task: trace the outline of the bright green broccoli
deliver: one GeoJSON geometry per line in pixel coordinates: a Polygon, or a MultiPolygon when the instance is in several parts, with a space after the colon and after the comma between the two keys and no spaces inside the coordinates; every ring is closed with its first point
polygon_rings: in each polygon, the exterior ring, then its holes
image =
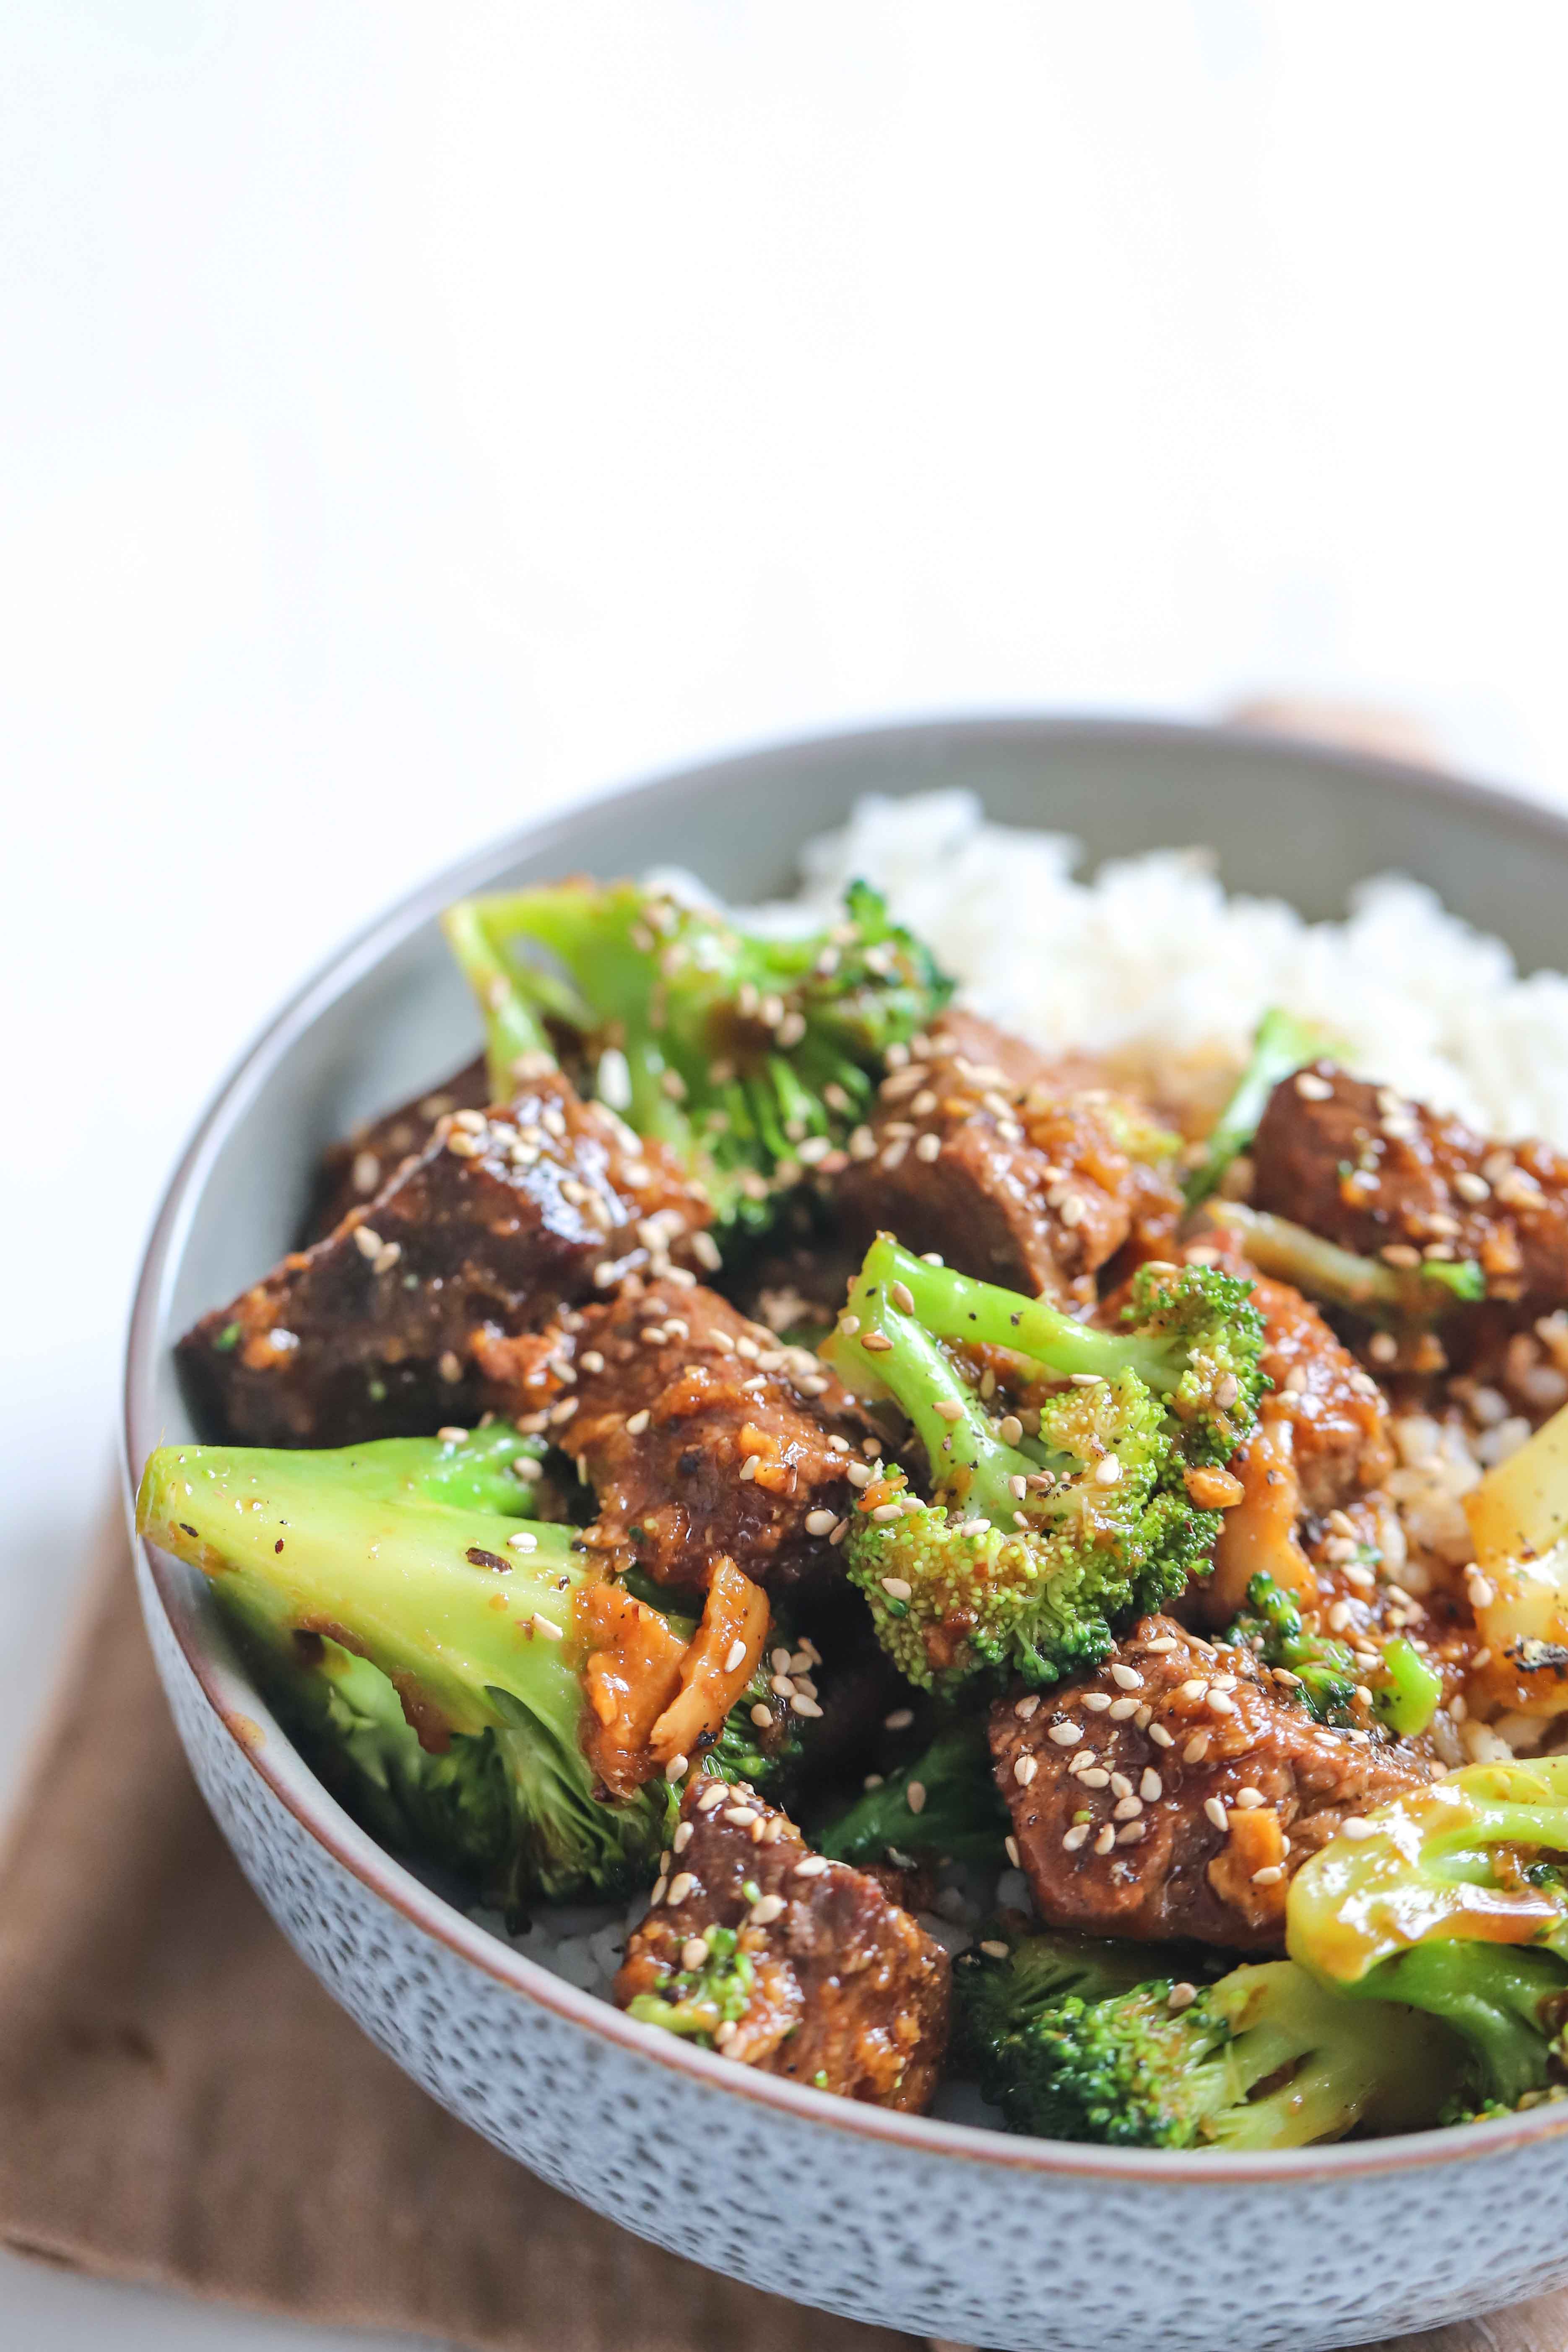
{"type": "Polygon", "coordinates": [[[1426,1729],[1442,1696],[1441,1675],[1405,1635],[1395,1635],[1383,1643],[1381,1667],[1363,1667],[1348,1644],[1306,1625],[1296,1596],[1262,1570],[1247,1583],[1248,1608],[1215,1638],[1223,1644],[1248,1648],[1267,1664],[1293,1675],[1296,1695],[1318,1721],[1342,1727],[1364,1724],[1364,1702],[1358,1699],[1358,1689],[1371,1688],[1373,1713],[1397,1737],[1414,1738],[1426,1729]]]}
{"type": "Polygon", "coordinates": [[[1337,1042],[1325,1031],[1277,1007],[1265,1012],[1254,1034],[1248,1061],[1208,1139],[1203,1157],[1188,1173],[1183,1188],[1189,1209],[1197,1206],[1217,1189],[1233,1161],[1251,1145],[1273,1089],[1281,1080],[1310,1063],[1337,1052],[1337,1042]]]}
{"type": "Polygon", "coordinates": [[[1468,2105],[1491,2101],[1510,2108],[1568,2074],[1563,2034],[1568,1998],[1568,1756],[1470,1767],[1376,1810],[1310,1858],[1293,1880],[1288,1906],[1288,1942],[1292,1957],[1340,1992],[1377,2003],[1404,2002],[1431,2013],[1460,2037],[1469,2058],[1468,2105]]]}
{"type": "Polygon", "coordinates": [[[1227,1234],[1259,1272],[1289,1282],[1309,1297],[1389,1328],[1417,1328],[1439,1322],[1461,1305],[1486,1297],[1486,1274],[1476,1260],[1428,1261],[1407,1270],[1357,1255],[1289,1220],[1228,1200],[1212,1204],[1206,1213],[1215,1228],[1227,1234]]]}
{"type": "Polygon", "coordinates": [[[995,1787],[984,1723],[973,1717],[945,1727],[918,1759],[863,1792],[814,1839],[815,1848],[832,1858],[858,1864],[904,1855],[932,1854],[998,1868],[1003,1865],[1008,1817],[995,1787]],[[910,1803],[911,1790],[919,1790],[918,1809],[910,1803]]]}
{"type": "Polygon", "coordinates": [[[524,1520],[525,1491],[499,1464],[517,1439],[484,1433],[460,1445],[411,1438],[330,1452],[166,1447],[149,1457],[137,1505],[141,1532],[204,1571],[279,1705],[339,1786],[380,1833],[481,1884],[489,1899],[514,1914],[529,1896],[618,1895],[649,1880],[671,1818],[674,1792],[660,1780],[623,1800],[605,1800],[582,1748],[585,1699],[574,1600],[590,1577],[569,1528],[524,1520]]]}
{"type": "Polygon", "coordinates": [[[741,2021],[749,2008],[754,1980],[754,1963],[751,1954],[739,1948],[739,1930],[722,1926],[707,1927],[700,1939],[706,1955],[695,1968],[680,1969],[669,1976],[659,1991],[637,1994],[628,2005],[628,2014],[642,2022],[656,2025],[680,2037],[711,2047],[720,2026],[741,2021]]]}
{"type": "Polygon", "coordinates": [[[1306,1628],[1296,1596],[1261,1570],[1247,1584],[1247,1607],[1217,1639],[1226,1645],[1249,1648],[1271,1667],[1282,1668],[1294,1675],[1300,1698],[1319,1722],[1345,1726],[1356,1720],[1355,1692],[1363,1676],[1348,1644],[1306,1628]]]}
{"type": "Polygon", "coordinates": [[[1019,2072],[1014,2041],[1070,1996],[1092,2003],[1129,1992],[1147,1980],[1148,1948],[1112,1940],[1046,1933],[1014,1934],[1004,1922],[953,1962],[954,2053],[960,2064],[975,2077],[986,2096],[998,2101],[1019,2072]]]}
{"type": "Polygon", "coordinates": [[[841,921],[814,935],[772,939],[631,882],[603,885],[584,880],[460,902],[444,919],[449,943],[477,994],[487,1027],[493,1091],[506,1099],[518,1061],[560,1045],[587,1092],[596,1092],[639,1133],[666,1142],[711,1200],[721,1240],[726,1228],[763,1229],[773,1221],[775,1195],[799,1181],[802,1169],[842,1144],[870,1107],[889,1054],[924,1031],[949,999],[952,984],[868,886],[851,886],[841,921]]]}
{"type": "Polygon", "coordinates": [[[867,1594],[880,1641],[908,1678],[920,1685],[952,1684],[987,1668],[1012,1668],[1037,1685],[1093,1667],[1109,1653],[1115,1622],[1158,1607],[1179,1592],[1214,1543],[1220,1518],[1188,1497],[1186,1472],[1230,1455],[1253,1424],[1262,1327],[1244,1283],[1209,1269],[1142,1268],[1121,1330],[1093,1329],[1046,1304],[925,1263],[882,1234],[871,1246],[824,1355],[862,1395],[891,1397],[910,1421],[925,1454],[931,1500],[916,1497],[902,1469],[887,1470],[865,1489],[844,1547],[849,1576],[867,1594]],[[1029,1412],[994,1415],[956,1351],[967,1347],[1007,1350],[1025,1382],[1064,1382],[1029,1412]]]}
{"type": "Polygon", "coordinates": [[[1413,2128],[1436,2122],[1461,2075],[1457,2046],[1446,2031],[1415,2010],[1347,2000],[1289,1960],[1240,1967],[1206,1987],[1161,1979],[1100,1998],[1069,1993],[994,2042],[984,2085],[1013,2129],[1043,2137],[1125,2146],[1264,2152],[1337,2138],[1360,2125],[1377,2131],[1413,2128]]]}

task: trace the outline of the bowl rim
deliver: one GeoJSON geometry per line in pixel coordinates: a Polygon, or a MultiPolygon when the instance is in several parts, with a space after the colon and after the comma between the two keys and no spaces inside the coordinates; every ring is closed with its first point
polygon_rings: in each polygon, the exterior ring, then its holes
{"type": "MultiPolygon", "coordinates": [[[[418,1930],[516,1993],[637,2060],[794,2118],[915,2155],[993,2166],[1009,2173],[1214,2189],[1351,2178],[1479,2159],[1568,2132],[1568,2101],[1480,2123],[1272,2155],[1130,2150],[1036,2138],[857,2103],[731,2063],[638,2022],[529,1958],[437,1894],[361,1830],[310,1770],[282,1732],[264,1737],[239,1700],[259,1704],[225,1658],[169,1557],[144,1541],[139,1548],[167,1625],[209,1706],[247,1765],[330,1857],[418,1930]]],[[[1441,802],[1568,852],[1568,817],[1503,788],[1387,756],[1304,740],[1263,730],[1171,719],[1011,710],[905,719],[766,740],[579,796],[440,869],[332,951],[266,1023],[220,1080],[177,1161],[157,1211],[133,1290],[125,1355],[120,1473],[134,1544],[135,1465],[153,1449],[162,1297],[210,1165],[237,1115],[323,1010],[447,905],[522,855],[546,855],[588,812],[640,811],[673,792],[740,786],[772,768],[829,758],[874,741],[915,761],[937,741],[956,748],[1024,739],[1046,748],[1091,742],[1136,750],[1262,747],[1329,774],[1360,778],[1414,804],[1441,802]]]]}

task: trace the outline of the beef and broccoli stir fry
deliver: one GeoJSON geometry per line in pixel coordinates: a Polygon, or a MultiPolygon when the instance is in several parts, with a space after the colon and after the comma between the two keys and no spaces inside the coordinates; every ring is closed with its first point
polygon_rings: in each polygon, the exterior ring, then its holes
{"type": "Polygon", "coordinates": [[[160,1449],[144,1467],[142,1530],[205,1571],[269,1699],[332,1790],[377,1836],[518,1930],[558,1901],[629,1905],[613,1997],[647,2027],[835,2095],[919,2111],[945,2082],[970,2083],[1010,2129],[1118,2144],[1263,2150],[1519,2109],[1568,2084],[1568,1161],[1543,1143],[1490,1139],[1340,1066],[1331,1036],[1272,1013],[1219,1116],[1196,1120],[1179,1086],[1038,1049],[957,1008],[934,958],[862,887],[815,937],[768,938],[651,888],[577,881],[461,904],[446,925],[484,1021],[484,1056],[329,1151],[302,1246],[181,1341],[182,1371],[208,1444],[160,1449]]]}

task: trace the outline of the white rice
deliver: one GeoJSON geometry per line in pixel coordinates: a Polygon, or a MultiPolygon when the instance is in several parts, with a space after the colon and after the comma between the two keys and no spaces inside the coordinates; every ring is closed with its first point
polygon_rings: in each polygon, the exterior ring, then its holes
{"type": "Polygon", "coordinates": [[[991,824],[974,793],[957,789],[860,802],[847,826],[805,845],[800,906],[826,919],[850,879],[864,877],[888,895],[893,913],[931,945],[972,1009],[1046,1046],[1154,1053],[1194,1063],[1239,1061],[1260,1014],[1275,1004],[1323,1024],[1342,1042],[1350,1066],[1507,1138],[1536,1133],[1568,1148],[1568,979],[1552,971],[1521,980],[1509,948],[1453,917],[1428,887],[1399,875],[1371,878],[1353,890],[1344,921],[1310,923],[1284,901],[1226,894],[1207,848],[1162,848],[1103,865],[1091,879],[1075,879],[1082,849],[1066,835],[991,824]]]}

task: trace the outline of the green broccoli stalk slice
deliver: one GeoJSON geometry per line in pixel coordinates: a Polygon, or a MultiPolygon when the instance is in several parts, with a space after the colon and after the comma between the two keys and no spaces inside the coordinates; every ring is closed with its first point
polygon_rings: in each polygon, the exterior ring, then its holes
{"type": "Polygon", "coordinates": [[[1290,1961],[1239,1967],[1205,1988],[1159,1979],[1100,1999],[1070,1994],[997,2042],[986,2082],[1010,2128],[1049,2137],[1124,2146],[1266,2153],[1338,2138],[1357,2126],[1378,2130],[1409,2129],[1436,2122],[1462,2074],[1458,2047],[1445,2029],[1416,2010],[1349,2000],[1290,1961]]]}
{"type": "Polygon", "coordinates": [[[1300,1020],[1279,1007],[1265,1012],[1254,1034],[1247,1062],[1208,1139],[1203,1157],[1188,1173],[1182,1187],[1189,1208],[1195,1208],[1217,1189],[1231,1165],[1250,1145],[1276,1085],[1296,1071],[1339,1050],[1337,1041],[1318,1025],[1300,1020]]]}
{"type": "Polygon", "coordinates": [[[1217,1229],[1228,1233],[1260,1272],[1287,1281],[1310,1297],[1386,1328],[1423,1328],[1442,1320],[1461,1305],[1486,1297],[1485,1272],[1476,1260],[1425,1261],[1418,1268],[1399,1268],[1357,1255],[1287,1219],[1229,1201],[1212,1204],[1205,1213],[1217,1229]]]}
{"type": "Polygon", "coordinates": [[[930,1026],[953,989],[919,940],[890,919],[882,898],[860,882],[847,891],[842,920],[812,936],[775,939],[747,932],[728,918],[628,882],[602,885],[586,880],[462,901],[443,918],[450,946],[474,989],[485,1021],[493,1090],[510,1096],[516,1065],[558,1039],[579,1068],[584,1091],[596,1091],[642,1135],[664,1141],[709,1195],[719,1228],[764,1229],[773,1219],[776,1194],[799,1181],[803,1167],[843,1144],[870,1107],[889,1054],[930,1026]]]}
{"type": "Polygon", "coordinates": [[[1416,1738],[1428,1728],[1442,1697],[1442,1675],[1405,1635],[1395,1635],[1383,1645],[1382,1676],[1373,1685],[1373,1706],[1381,1720],[1399,1738],[1416,1738]]]}
{"type": "Polygon", "coordinates": [[[1008,1816],[996,1790],[983,1723],[972,1718],[946,1727],[915,1761],[888,1776],[879,1786],[866,1790],[812,1842],[828,1857],[857,1864],[926,1853],[996,1868],[1004,1867],[1008,1816]],[[916,1805],[910,1805],[911,1789],[920,1791],[916,1805]]]}
{"type": "Polygon", "coordinates": [[[1010,1667],[1037,1685],[1098,1664],[1110,1651],[1114,1622],[1174,1598],[1213,1543],[1220,1519],[1187,1499],[1186,1467],[1229,1454],[1252,1425],[1262,1328],[1244,1284],[1205,1269],[1142,1269],[1124,1330],[1095,1331],[1041,1302],[926,1264],[883,1234],[871,1246],[824,1355],[861,1394],[891,1397],[910,1421],[925,1454],[931,1500],[916,1497],[901,1467],[887,1471],[865,1489],[844,1547],[848,1575],[866,1594],[881,1643],[912,1683],[949,1686],[984,1670],[1010,1667]],[[997,1421],[952,1351],[964,1345],[1007,1349],[1026,1373],[1068,1381],[1038,1409],[1037,1435],[1005,1414],[997,1421]]]}
{"type": "Polygon", "coordinates": [[[1471,2097],[1512,2106],[1563,2074],[1563,2028],[1568,2007],[1568,1757],[1556,1756],[1507,1764],[1474,1766],[1376,1810],[1309,1859],[1292,1885],[1286,1916],[1291,1956],[1334,1988],[1373,2002],[1402,2001],[1428,2011],[1459,2036],[1469,2055],[1471,2097]]]}
{"type": "Polygon", "coordinates": [[[410,1849],[482,1878],[489,1898],[515,1914],[528,1896],[620,1895],[649,1879],[671,1815],[674,1793],[659,1783],[622,1801],[604,1801],[582,1748],[584,1699],[574,1598],[588,1579],[569,1529],[507,1518],[470,1500],[447,1501],[461,1454],[432,1440],[400,1440],[331,1452],[164,1447],[149,1457],[138,1499],[138,1526],[145,1537],[198,1568],[309,1733],[342,1750],[346,1731],[352,1788],[363,1790],[367,1769],[384,1782],[381,1817],[396,1824],[410,1849]],[[377,1672],[395,1693],[410,1736],[397,1735],[383,1692],[343,1663],[349,1655],[377,1672]]]}

